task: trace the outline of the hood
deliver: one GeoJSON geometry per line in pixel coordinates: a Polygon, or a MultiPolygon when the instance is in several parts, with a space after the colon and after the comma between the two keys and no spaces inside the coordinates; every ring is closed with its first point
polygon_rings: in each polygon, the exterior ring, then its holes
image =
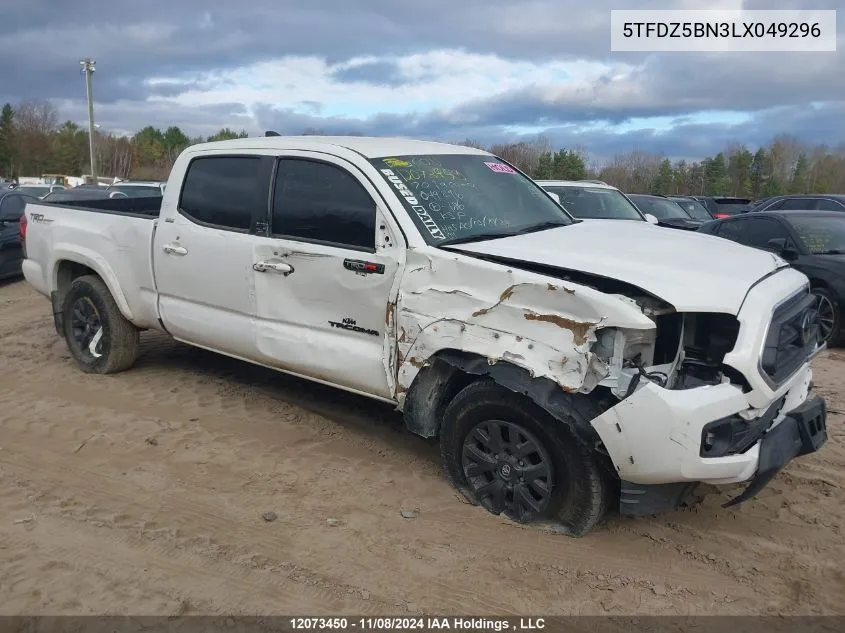
{"type": "Polygon", "coordinates": [[[781,268],[788,268],[788,263],[772,253],[744,246],[725,239],[700,233],[665,229],[643,222],[621,222],[614,220],[594,220],[563,227],[516,236],[451,246],[447,248],[472,254],[482,254],[583,272],[618,280],[634,285],[670,303],[679,311],[737,313],[748,291],[755,282],[781,268]]]}

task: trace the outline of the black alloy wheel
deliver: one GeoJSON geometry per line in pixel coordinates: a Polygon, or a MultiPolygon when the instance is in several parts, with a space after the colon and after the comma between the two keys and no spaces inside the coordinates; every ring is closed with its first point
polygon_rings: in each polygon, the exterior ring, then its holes
{"type": "Polygon", "coordinates": [[[71,315],[71,328],[73,340],[78,349],[78,353],[90,361],[102,355],[102,348],[103,326],[99,312],[89,297],[81,296],[73,303],[71,315]]]}
{"type": "Polygon", "coordinates": [[[550,506],[555,482],[552,458],[539,439],[527,429],[516,423],[502,420],[486,420],[475,425],[464,440],[462,454],[462,466],[468,485],[483,507],[496,514],[503,513],[508,517],[519,522],[529,522],[543,515],[550,506]]]}

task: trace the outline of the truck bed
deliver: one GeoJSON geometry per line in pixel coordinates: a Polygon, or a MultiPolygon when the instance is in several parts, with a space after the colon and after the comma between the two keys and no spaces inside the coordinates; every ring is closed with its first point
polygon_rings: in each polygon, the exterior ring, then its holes
{"type": "Polygon", "coordinates": [[[44,201],[38,206],[45,206],[57,208],[68,207],[79,210],[85,210],[97,212],[113,213],[145,218],[157,218],[161,209],[162,197],[139,197],[137,198],[84,198],[54,202],[44,201]]]}
{"type": "Polygon", "coordinates": [[[120,198],[115,199],[79,200],[52,203],[28,204],[25,211],[28,221],[26,244],[27,258],[23,264],[25,275],[33,286],[48,295],[61,272],[59,262],[63,261],[85,266],[98,272],[108,286],[125,315],[142,327],[155,327],[157,323],[156,298],[152,266],[152,241],[161,200],[157,198],[120,198]]]}

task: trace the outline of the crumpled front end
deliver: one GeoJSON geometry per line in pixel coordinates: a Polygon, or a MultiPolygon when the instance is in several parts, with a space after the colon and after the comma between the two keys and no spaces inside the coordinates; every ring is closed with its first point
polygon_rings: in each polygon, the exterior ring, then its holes
{"type": "MultiPolygon", "coordinates": [[[[527,380],[548,379],[569,396],[575,409],[579,398],[586,398],[602,412],[583,424],[596,433],[596,450],[609,460],[621,481],[621,511],[630,514],[647,514],[683,503],[698,483],[725,484],[750,481],[744,501],[793,457],[816,450],[826,440],[824,400],[810,396],[812,377],[809,361],[819,350],[814,309],[805,276],[789,267],[770,274],[752,286],[736,314],[721,312],[683,312],[650,293],[618,280],[501,259],[470,259],[442,252],[411,254],[397,305],[397,399],[400,409],[417,376],[440,354],[458,352],[493,365],[504,362],[527,372],[518,390],[528,394],[527,380]]],[[[437,420],[417,420],[420,410],[431,410],[433,399],[414,395],[414,428],[426,437],[436,433],[437,420]]],[[[695,305],[708,304],[705,295],[695,305]]],[[[557,417],[545,402],[537,402],[557,417]]]]}
{"type": "Polygon", "coordinates": [[[754,495],[778,470],[796,456],[817,450],[826,439],[824,400],[810,396],[812,373],[809,360],[821,349],[815,327],[814,307],[804,275],[788,268],[765,279],[751,289],[736,317],[724,314],[667,314],[656,317],[657,328],[644,339],[639,333],[632,338],[617,330],[596,333],[614,370],[603,383],[621,400],[591,422],[621,478],[621,509],[627,514],[646,514],[684,503],[696,483],[724,484],[750,481],[747,491],[737,502],[754,495]],[[633,346],[639,348],[639,363],[624,360],[633,346]]]}

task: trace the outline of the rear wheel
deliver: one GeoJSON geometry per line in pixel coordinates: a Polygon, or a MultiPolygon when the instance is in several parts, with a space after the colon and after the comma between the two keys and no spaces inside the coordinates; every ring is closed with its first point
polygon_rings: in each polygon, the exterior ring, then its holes
{"type": "Polygon", "coordinates": [[[831,346],[835,346],[839,344],[841,340],[840,334],[841,324],[841,317],[838,303],[834,297],[826,288],[820,287],[815,287],[810,291],[817,299],[817,308],[819,316],[820,332],[821,338],[831,346]]]}
{"type": "Polygon", "coordinates": [[[590,531],[605,513],[609,496],[605,478],[596,463],[589,446],[574,435],[565,423],[554,419],[531,401],[489,380],[471,383],[458,394],[445,410],[441,438],[441,458],[443,466],[453,484],[474,504],[480,505],[493,514],[501,514],[514,521],[524,523],[545,520],[559,520],[566,533],[579,537],[590,531]]]}
{"type": "Polygon", "coordinates": [[[65,296],[62,309],[64,335],[70,352],[80,368],[87,373],[116,373],[130,368],[137,358],[140,339],[138,329],[122,315],[114,299],[103,281],[94,275],[87,275],[75,279],[65,296]]]}

